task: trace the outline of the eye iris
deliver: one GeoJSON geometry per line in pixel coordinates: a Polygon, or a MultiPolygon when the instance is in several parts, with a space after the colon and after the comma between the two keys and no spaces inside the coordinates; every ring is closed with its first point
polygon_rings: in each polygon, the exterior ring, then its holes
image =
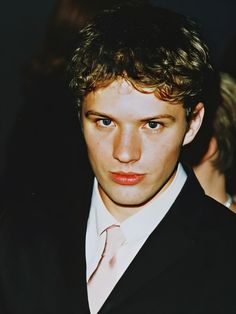
{"type": "Polygon", "coordinates": [[[103,124],[103,125],[108,126],[111,124],[111,120],[109,119],[104,119],[102,120],[103,124]]]}
{"type": "Polygon", "coordinates": [[[148,124],[150,128],[154,129],[155,128],[158,126],[158,122],[152,121],[151,120],[148,124]]]}

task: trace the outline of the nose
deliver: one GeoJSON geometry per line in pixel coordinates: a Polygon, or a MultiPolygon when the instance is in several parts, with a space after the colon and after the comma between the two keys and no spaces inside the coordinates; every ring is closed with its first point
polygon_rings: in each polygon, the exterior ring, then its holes
{"type": "Polygon", "coordinates": [[[113,147],[113,158],[114,158],[123,163],[132,163],[139,160],[141,156],[141,148],[142,144],[141,139],[137,132],[137,130],[125,130],[120,130],[118,134],[116,136],[113,147]]]}

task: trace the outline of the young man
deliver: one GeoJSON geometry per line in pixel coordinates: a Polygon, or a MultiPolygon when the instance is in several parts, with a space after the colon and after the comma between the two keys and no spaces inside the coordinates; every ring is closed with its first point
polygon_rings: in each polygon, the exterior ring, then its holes
{"type": "Polygon", "coordinates": [[[83,133],[95,179],[82,168],[77,204],[37,200],[32,205],[12,206],[2,214],[0,249],[1,305],[6,313],[105,313],[117,314],[140,313],[236,313],[236,304],[234,300],[236,227],[234,215],[219,204],[205,195],[191,170],[178,162],[182,146],[192,141],[200,128],[205,111],[210,113],[212,104],[209,94],[214,94],[214,74],[209,59],[207,48],[200,37],[194,23],[182,16],[162,9],[148,6],[127,6],[105,12],[98,16],[79,33],[78,44],[71,67],[73,76],[71,84],[77,93],[80,110],[80,117],[83,133]]]}

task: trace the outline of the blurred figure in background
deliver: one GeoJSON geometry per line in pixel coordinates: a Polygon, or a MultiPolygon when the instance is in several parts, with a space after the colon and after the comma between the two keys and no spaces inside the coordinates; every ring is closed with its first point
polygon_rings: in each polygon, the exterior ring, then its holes
{"type": "MultiPolygon", "coordinates": [[[[229,74],[236,80],[236,63],[235,59],[236,51],[236,32],[235,34],[226,47],[223,52],[220,62],[220,70],[229,74]]],[[[229,189],[232,195],[234,195],[234,201],[236,204],[236,154],[234,154],[234,159],[232,169],[232,174],[229,179],[229,185],[228,189],[229,189]]]]}
{"type": "Polygon", "coordinates": [[[206,194],[212,197],[236,213],[236,206],[230,193],[232,193],[232,189],[230,182],[235,174],[233,170],[236,147],[236,81],[229,75],[225,73],[221,73],[221,91],[222,101],[218,108],[216,116],[213,121],[214,134],[209,141],[207,151],[197,160],[193,161],[190,157],[197,154],[196,149],[199,149],[194,144],[190,144],[186,149],[188,152],[186,159],[192,164],[196,175],[204,189],[206,194]]]}
{"type": "MultiPolygon", "coordinates": [[[[102,0],[98,1],[92,0],[57,0],[47,26],[46,33],[39,52],[34,56],[24,71],[23,96],[25,100],[15,125],[8,147],[7,169],[4,181],[7,198],[21,198],[30,195],[42,195],[48,198],[58,196],[70,198],[78,192],[77,178],[82,175],[76,166],[82,162],[81,157],[80,127],[78,120],[77,104],[74,103],[66,78],[67,65],[76,46],[75,38],[78,31],[97,11],[116,5],[116,0],[102,0]]],[[[131,2],[149,2],[136,0],[131,2]]]]}

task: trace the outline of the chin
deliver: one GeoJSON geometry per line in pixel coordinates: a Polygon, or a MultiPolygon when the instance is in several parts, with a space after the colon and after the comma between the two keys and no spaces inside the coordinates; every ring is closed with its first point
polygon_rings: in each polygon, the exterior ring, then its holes
{"type": "Polygon", "coordinates": [[[140,207],[144,205],[149,201],[151,197],[144,198],[140,198],[140,192],[138,195],[134,195],[134,196],[129,195],[123,196],[120,193],[119,197],[112,197],[111,195],[110,199],[116,204],[123,207],[140,207]]]}

